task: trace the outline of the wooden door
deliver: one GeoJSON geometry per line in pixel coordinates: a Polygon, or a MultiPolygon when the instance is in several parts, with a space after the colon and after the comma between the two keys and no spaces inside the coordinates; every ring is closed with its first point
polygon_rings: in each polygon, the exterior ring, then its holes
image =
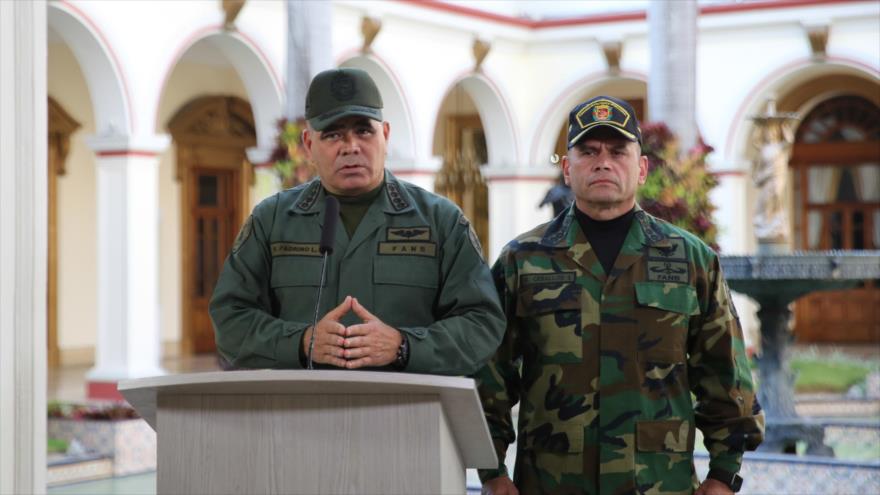
{"type": "Polygon", "coordinates": [[[188,264],[186,276],[189,293],[185,299],[188,310],[191,348],[193,353],[206,353],[215,351],[214,332],[208,309],[211,296],[221,269],[239,227],[236,194],[237,173],[228,169],[199,167],[189,168],[188,189],[188,206],[185,213],[189,215],[187,224],[189,244],[188,264]]]}
{"type": "Polygon", "coordinates": [[[240,227],[248,213],[248,186],[253,180],[252,168],[246,159],[246,149],[257,144],[252,113],[248,103],[236,97],[213,96],[196,99],[183,107],[168,124],[176,146],[177,176],[182,185],[181,204],[182,301],[181,320],[182,330],[181,349],[184,354],[216,352],[214,332],[208,309],[211,296],[219,274],[240,227]]]}
{"type": "MultiPolygon", "coordinates": [[[[798,203],[797,248],[811,250],[880,250],[880,148],[880,108],[873,102],[861,97],[845,95],[831,98],[821,103],[804,118],[798,129],[790,163],[796,171],[798,203]]],[[[874,280],[864,280],[855,289],[812,293],[796,301],[794,333],[800,342],[880,342],[880,289],[874,280]]]]}

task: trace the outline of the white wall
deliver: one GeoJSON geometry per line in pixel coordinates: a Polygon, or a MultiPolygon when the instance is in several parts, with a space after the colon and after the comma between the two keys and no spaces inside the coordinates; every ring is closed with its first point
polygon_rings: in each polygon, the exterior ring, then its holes
{"type": "Polygon", "coordinates": [[[86,145],[85,138],[95,133],[95,124],[89,92],[79,66],[70,49],[64,43],[51,43],[48,47],[48,93],[82,126],[72,135],[70,151],[66,163],[66,174],[57,178],[58,313],[58,345],[61,352],[93,347],[96,339],[97,317],[97,247],[96,177],[94,152],[86,145]]]}

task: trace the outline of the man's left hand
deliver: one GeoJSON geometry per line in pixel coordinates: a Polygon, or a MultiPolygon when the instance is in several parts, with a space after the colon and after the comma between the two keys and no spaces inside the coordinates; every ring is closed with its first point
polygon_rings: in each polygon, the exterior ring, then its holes
{"type": "Polygon", "coordinates": [[[720,481],[708,477],[700,486],[694,495],[733,495],[734,493],[727,485],[720,481]]]}
{"type": "Polygon", "coordinates": [[[352,310],[364,323],[350,326],[345,329],[345,338],[343,344],[344,351],[343,355],[346,360],[346,369],[354,369],[364,367],[378,367],[390,364],[397,358],[397,353],[403,339],[399,331],[388,325],[372,314],[354,298],[352,305],[352,310]]]}

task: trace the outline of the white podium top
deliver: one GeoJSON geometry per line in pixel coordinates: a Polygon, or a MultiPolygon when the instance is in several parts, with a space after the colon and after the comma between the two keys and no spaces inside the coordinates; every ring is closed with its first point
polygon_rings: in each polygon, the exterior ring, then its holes
{"type": "Polygon", "coordinates": [[[248,370],[240,371],[195,373],[160,376],[121,381],[117,389],[155,431],[157,427],[156,420],[157,399],[159,395],[299,395],[303,394],[324,395],[357,395],[400,394],[437,395],[463,458],[469,466],[497,466],[497,459],[474,382],[469,378],[404,373],[334,370],[248,370]]]}

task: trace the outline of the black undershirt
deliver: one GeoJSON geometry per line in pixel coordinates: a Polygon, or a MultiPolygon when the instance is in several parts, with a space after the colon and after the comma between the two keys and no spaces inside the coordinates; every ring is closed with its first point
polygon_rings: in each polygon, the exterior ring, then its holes
{"type": "Polygon", "coordinates": [[[631,226],[635,213],[635,208],[616,218],[605,221],[595,220],[575,207],[575,215],[580,226],[601,264],[606,274],[610,273],[631,226]]]}

